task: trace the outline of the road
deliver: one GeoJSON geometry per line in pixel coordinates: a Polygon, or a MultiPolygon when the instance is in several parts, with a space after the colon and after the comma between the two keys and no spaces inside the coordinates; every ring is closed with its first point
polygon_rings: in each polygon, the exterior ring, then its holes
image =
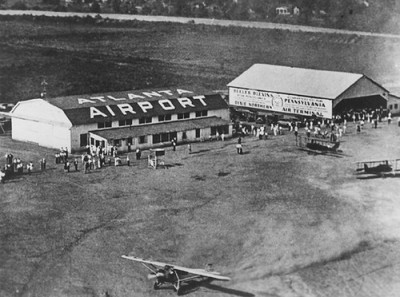
{"type": "Polygon", "coordinates": [[[342,30],[327,28],[306,26],[274,23],[249,21],[225,20],[198,18],[177,17],[163,16],[132,15],[124,14],[107,14],[89,13],[67,12],[36,11],[30,10],[22,11],[16,10],[0,10],[0,15],[32,15],[39,16],[43,15],[55,17],[70,17],[77,16],[84,17],[89,16],[94,17],[100,15],[102,18],[106,18],[118,20],[133,20],[153,22],[170,22],[183,23],[194,22],[197,24],[211,25],[226,26],[236,26],[257,28],[264,29],[276,29],[287,30],[295,32],[311,32],[333,34],[341,34],[376,37],[383,38],[400,39],[400,35],[392,34],[377,33],[346,30],[342,30]]]}

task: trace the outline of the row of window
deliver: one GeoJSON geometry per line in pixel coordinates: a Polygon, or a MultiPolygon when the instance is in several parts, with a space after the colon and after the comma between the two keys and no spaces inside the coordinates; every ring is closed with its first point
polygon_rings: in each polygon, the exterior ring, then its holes
{"type": "MultiPolygon", "coordinates": [[[[174,138],[177,139],[177,132],[171,132],[167,133],[163,133],[157,134],[152,135],[152,143],[154,144],[163,143],[167,143],[171,142],[174,138]]],[[[218,132],[220,134],[224,133],[225,134],[229,134],[229,125],[223,125],[221,126],[211,127],[211,136],[215,136],[218,132]]],[[[80,134],[80,143],[81,147],[85,147],[88,143],[88,134],[80,134]]],[[[146,135],[138,137],[138,144],[144,144],[148,143],[148,137],[149,136],[146,135]]],[[[126,138],[126,143],[131,145],[135,145],[135,138],[131,137],[126,138]]],[[[201,129],[195,129],[195,138],[201,138],[201,129]]],[[[113,141],[113,145],[117,146],[121,146],[121,139],[116,139],[113,141]]],[[[182,133],[182,140],[187,140],[187,135],[184,130],[182,133]]],[[[91,138],[91,144],[97,146],[99,142],[91,138]]],[[[104,146],[104,142],[102,142],[102,146],[104,146]]]]}
{"type": "MultiPolygon", "coordinates": [[[[101,122],[97,123],[98,129],[108,128],[112,127],[112,121],[104,121],[106,122],[101,122]]],[[[172,120],[172,115],[170,114],[166,114],[168,115],[162,115],[158,116],[158,120],[159,122],[170,121],[172,120]]],[[[141,117],[143,118],[139,118],[139,124],[145,124],[152,123],[152,117],[141,117]]],[[[132,119],[127,119],[125,120],[120,120],[119,122],[119,126],[131,126],[132,124],[132,119]]],[[[181,113],[177,114],[177,118],[180,120],[181,119],[189,119],[190,117],[190,113],[188,112],[186,113],[181,113]]],[[[199,111],[195,113],[196,118],[199,117],[204,117],[208,116],[208,110],[202,110],[204,111],[199,111]]]]}
{"type": "MultiPolygon", "coordinates": [[[[398,110],[396,109],[398,109],[398,104],[394,104],[394,109],[398,110]]],[[[389,105],[389,110],[392,110],[393,109],[393,105],[389,105]]]]}

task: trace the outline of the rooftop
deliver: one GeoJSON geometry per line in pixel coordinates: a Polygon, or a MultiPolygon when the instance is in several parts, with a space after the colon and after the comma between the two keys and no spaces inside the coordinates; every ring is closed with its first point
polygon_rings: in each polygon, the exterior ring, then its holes
{"type": "Polygon", "coordinates": [[[255,64],[227,85],[230,87],[234,87],[273,92],[327,99],[334,99],[363,77],[362,74],[321,70],[309,69],[274,65],[264,64],[255,64]]]}

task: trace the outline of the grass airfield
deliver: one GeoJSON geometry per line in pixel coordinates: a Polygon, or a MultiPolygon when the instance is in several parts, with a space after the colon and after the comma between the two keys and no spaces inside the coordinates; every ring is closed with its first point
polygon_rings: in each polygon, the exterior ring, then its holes
{"type": "MultiPolygon", "coordinates": [[[[400,178],[380,178],[358,179],[354,174],[356,161],[399,157],[399,127],[383,123],[377,130],[368,127],[357,136],[351,123],[341,145],[344,155],[340,157],[308,154],[295,148],[294,135],[288,134],[263,141],[250,137],[244,139],[244,155],[236,155],[235,139],[224,142],[206,142],[193,145],[193,154],[189,155],[185,146],[179,146],[177,152],[167,151],[165,158],[168,169],[153,170],[148,168],[145,160],[137,163],[131,155],[132,166],[108,167],[85,175],[81,172],[64,173],[62,167],[54,162],[55,151],[0,137],[0,157],[9,152],[25,161],[34,161],[36,172],[43,156],[48,160],[48,170],[11,180],[0,187],[0,296],[113,296],[175,296],[172,289],[154,291],[145,267],[120,258],[124,253],[191,267],[201,267],[212,262],[215,269],[231,277],[231,282],[188,287],[187,296],[383,296],[398,296],[400,279],[399,260],[400,216],[398,194],[400,178]]],[[[38,97],[42,78],[48,82],[48,96],[83,94],[155,87],[193,86],[211,89],[226,89],[226,84],[255,62],[364,73],[384,84],[397,82],[400,74],[398,64],[400,54],[398,41],[387,39],[239,28],[220,28],[214,26],[138,23],[126,28],[117,23],[100,26],[60,21],[2,21],[0,28],[0,98],[3,103],[38,97]]]]}
{"type": "Polygon", "coordinates": [[[189,155],[185,146],[178,146],[177,152],[167,149],[165,160],[168,169],[150,169],[145,160],[134,161],[128,166],[97,169],[87,174],[76,172],[65,173],[54,161],[54,151],[1,137],[0,154],[4,155],[9,151],[25,160],[38,160],[41,156],[48,159],[48,170],[19,177],[1,185],[1,215],[0,296],[105,296],[106,291],[109,296],[174,296],[174,290],[166,288],[155,292],[143,266],[120,258],[124,253],[191,267],[202,267],[211,262],[215,269],[231,277],[232,282],[216,282],[186,287],[186,294],[193,296],[396,296],[400,284],[399,249],[400,223],[398,193],[400,181],[397,177],[359,179],[354,173],[354,162],[361,159],[375,159],[398,156],[400,127],[383,123],[377,130],[368,126],[358,136],[352,126],[342,142],[343,156],[312,155],[298,149],[291,133],[261,141],[252,136],[244,138],[244,155],[237,155],[235,147],[236,139],[193,144],[193,153],[189,155]]]}

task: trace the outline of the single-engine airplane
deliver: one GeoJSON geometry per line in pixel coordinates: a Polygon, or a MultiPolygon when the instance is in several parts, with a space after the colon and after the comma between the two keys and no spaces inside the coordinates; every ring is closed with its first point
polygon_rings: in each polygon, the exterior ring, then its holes
{"type": "Polygon", "coordinates": [[[181,283],[189,281],[195,279],[205,279],[214,280],[229,281],[230,279],[229,277],[223,276],[218,272],[213,271],[205,269],[199,269],[187,268],[175,265],[157,261],[147,260],[140,258],[131,256],[127,256],[123,255],[122,258],[138,262],[144,266],[152,272],[148,275],[148,279],[155,279],[154,289],[159,289],[162,285],[167,283],[172,284],[174,288],[178,295],[181,293],[181,283]]]}
{"type": "Polygon", "coordinates": [[[392,159],[394,160],[390,160],[368,161],[362,161],[356,162],[357,166],[357,167],[356,171],[361,173],[364,174],[370,174],[383,176],[387,173],[393,172],[393,173],[398,170],[400,163],[400,159],[392,159]]]}

